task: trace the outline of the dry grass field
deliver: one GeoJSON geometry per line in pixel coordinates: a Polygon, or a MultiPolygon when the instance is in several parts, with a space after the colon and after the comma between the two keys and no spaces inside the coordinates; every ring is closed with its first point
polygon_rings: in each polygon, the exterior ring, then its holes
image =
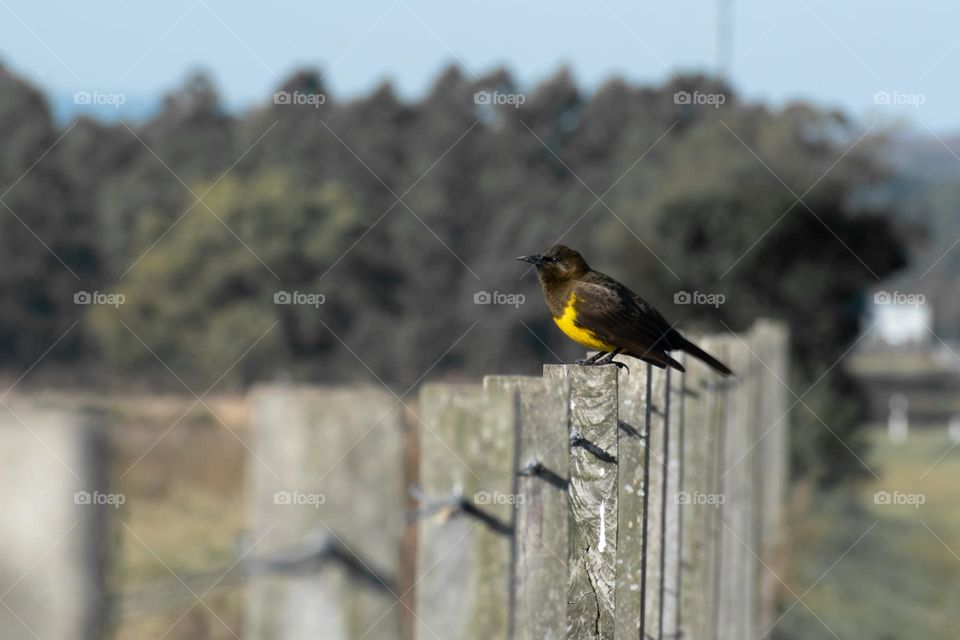
{"type": "Polygon", "coordinates": [[[960,445],[954,447],[944,428],[915,429],[905,444],[891,445],[879,425],[872,431],[874,448],[867,462],[880,477],[854,489],[844,489],[824,497],[800,490],[794,504],[792,539],[792,570],[786,581],[795,595],[786,594],[783,611],[788,611],[771,636],[780,639],[858,638],[864,640],[906,640],[916,638],[955,638],[960,627],[960,612],[954,604],[960,600],[960,488],[960,445]],[[901,504],[875,503],[875,492],[899,493],[901,504]],[[792,606],[799,596],[804,603],[792,606]]]}
{"type": "Polygon", "coordinates": [[[227,395],[205,398],[210,410],[188,395],[135,395],[108,397],[47,392],[50,398],[99,413],[107,426],[110,455],[110,492],[123,494],[126,499],[112,523],[108,549],[108,583],[111,593],[138,594],[135,610],[122,613],[106,635],[117,640],[169,639],[218,640],[242,636],[243,588],[229,587],[214,590],[199,602],[190,591],[202,596],[204,589],[191,581],[190,575],[209,570],[216,576],[236,558],[244,526],[244,488],[249,432],[247,409],[242,396],[227,395]]]}

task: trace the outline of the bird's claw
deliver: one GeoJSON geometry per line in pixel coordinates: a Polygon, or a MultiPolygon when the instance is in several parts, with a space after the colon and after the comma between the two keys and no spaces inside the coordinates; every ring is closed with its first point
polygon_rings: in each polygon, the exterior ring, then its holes
{"type": "Polygon", "coordinates": [[[630,371],[628,366],[624,363],[617,361],[613,360],[608,363],[617,366],[618,369],[626,369],[629,373],[630,371]]]}

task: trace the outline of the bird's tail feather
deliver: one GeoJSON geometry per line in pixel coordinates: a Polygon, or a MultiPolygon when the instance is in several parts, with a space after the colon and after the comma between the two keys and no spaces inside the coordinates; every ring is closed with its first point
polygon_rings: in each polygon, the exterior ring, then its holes
{"type": "Polygon", "coordinates": [[[630,351],[625,354],[638,359],[639,359],[652,365],[660,369],[666,369],[668,366],[681,372],[686,371],[682,364],[673,358],[667,352],[662,352],[650,353],[649,351],[638,353],[630,351]]]}
{"type": "Polygon", "coordinates": [[[685,338],[682,338],[683,342],[679,347],[679,349],[700,360],[722,375],[727,376],[734,374],[727,366],[694,344],[685,338]]]}

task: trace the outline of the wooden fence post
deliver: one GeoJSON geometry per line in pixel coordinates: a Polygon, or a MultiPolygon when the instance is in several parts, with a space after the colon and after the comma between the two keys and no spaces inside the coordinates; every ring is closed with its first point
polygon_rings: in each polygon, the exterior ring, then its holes
{"type": "Polygon", "coordinates": [[[515,586],[514,621],[514,639],[519,640],[561,640],[567,637],[567,621],[568,529],[569,405],[570,389],[568,379],[512,376],[489,376],[484,379],[484,387],[517,390],[520,401],[518,468],[519,475],[516,508],[515,551],[513,578],[515,586]]]}
{"type": "Polygon", "coordinates": [[[125,505],[125,495],[108,493],[105,437],[92,416],[78,416],[75,411],[47,405],[38,401],[10,397],[0,407],[0,491],[3,516],[0,520],[0,588],[4,606],[0,608],[0,637],[11,640],[45,639],[58,640],[101,638],[105,603],[103,557],[107,518],[125,505]]]}
{"type": "MultiPolygon", "coordinates": [[[[720,640],[756,637],[769,623],[777,593],[776,580],[762,565],[780,566],[788,456],[786,418],[787,335],[781,324],[759,322],[747,336],[704,336],[696,340],[735,370],[736,377],[722,379],[696,360],[683,359],[688,372],[666,371],[623,358],[634,371],[572,365],[544,366],[544,377],[488,376],[482,385],[426,385],[421,389],[420,482],[413,633],[416,639],[512,640],[638,638],[645,640],[720,640]]],[[[403,460],[403,424],[399,401],[382,391],[267,387],[253,393],[257,442],[251,467],[253,534],[258,541],[250,556],[267,556],[323,541],[324,562],[296,575],[251,577],[248,637],[398,639],[404,602],[399,586],[402,511],[406,507],[403,460]]]]}
{"type": "Polygon", "coordinates": [[[269,386],[256,389],[251,396],[255,429],[254,456],[250,463],[252,549],[249,558],[289,553],[296,549],[317,550],[316,564],[292,575],[254,575],[251,579],[245,638],[323,638],[327,640],[354,638],[393,640],[401,636],[397,586],[405,495],[403,483],[402,420],[400,405],[394,397],[380,390],[269,386]]]}
{"type": "MultiPolygon", "coordinates": [[[[722,440],[723,414],[722,378],[703,366],[693,363],[688,369],[684,381],[684,434],[685,456],[683,467],[682,543],[680,636],[688,640],[716,640],[715,623],[717,564],[716,537],[723,497],[718,486],[719,466],[719,444],[722,440]]],[[[694,341],[723,361],[727,360],[726,349],[710,336],[698,336],[694,341]]]]}
{"type": "MultiPolygon", "coordinates": [[[[726,500],[724,475],[727,461],[726,455],[727,419],[730,390],[736,382],[729,379],[713,379],[707,383],[706,387],[713,402],[707,417],[708,428],[713,434],[711,469],[709,484],[712,493],[717,496],[717,507],[710,513],[707,546],[708,569],[711,579],[702,586],[707,590],[706,600],[710,615],[706,622],[705,638],[712,640],[719,640],[719,614],[721,603],[720,589],[722,584],[721,563],[721,543],[724,527],[722,519],[726,500]]],[[[705,347],[726,363],[730,361],[729,342],[717,337],[705,339],[705,347]]]]}
{"type": "Polygon", "coordinates": [[[448,508],[420,521],[416,582],[417,621],[416,638],[456,638],[460,640],[489,640],[509,637],[511,620],[511,559],[513,547],[514,505],[517,499],[517,466],[515,454],[519,400],[515,391],[469,385],[429,384],[421,389],[422,426],[421,463],[422,490],[431,499],[453,498],[448,508]]]}
{"type": "Polygon", "coordinates": [[[617,538],[615,599],[616,613],[615,638],[639,638],[643,601],[644,535],[645,474],[647,466],[646,428],[647,424],[647,391],[648,365],[632,358],[617,358],[629,366],[630,370],[620,370],[618,395],[619,413],[618,454],[618,534],[617,538]]]}
{"type": "Polygon", "coordinates": [[[743,357],[746,361],[744,384],[740,390],[744,395],[745,409],[744,413],[745,431],[742,445],[750,461],[746,469],[747,495],[743,548],[746,573],[744,583],[747,598],[744,613],[744,631],[748,637],[759,637],[759,587],[762,569],[761,561],[762,489],[765,480],[760,433],[761,380],[770,374],[763,363],[759,361],[750,344],[750,334],[740,336],[739,344],[746,353],[743,357]]]}
{"type": "Polygon", "coordinates": [[[645,575],[643,618],[644,637],[659,640],[661,636],[663,608],[662,590],[664,585],[663,562],[663,541],[666,530],[664,493],[666,489],[665,478],[667,461],[664,455],[664,448],[670,446],[667,437],[668,397],[667,376],[664,370],[648,367],[648,377],[647,446],[649,463],[647,467],[647,506],[644,559],[646,564],[645,575]]]}
{"type": "MultiPolygon", "coordinates": [[[[677,638],[679,630],[680,571],[682,532],[681,510],[683,506],[681,474],[683,465],[684,428],[682,419],[683,413],[683,387],[685,374],[671,369],[667,374],[668,411],[665,456],[666,461],[665,490],[665,534],[663,540],[663,611],[661,637],[667,640],[677,638]]],[[[681,362],[690,362],[681,356],[681,362]]]]}
{"type": "Polygon", "coordinates": [[[751,331],[752,348],[765,366],[760,375],[759,403],[755,410],[757,414],[759,463],[763,480],[760,484],[761,497],[760,505],[758,552],[767,568],[761,569],[759,591],[759,623],[762,631],[774,622],[774,609],[780,585],[777,575],[781,574],[785,565],[783,557],[785,505],[788,478],[789,456],[788,428],[789,418],[785,413],[787,409],[789,376],[788,363],[788,337],[784,324],[768,321],[758,321],[751,331]]]}
{"type": "Polygon", "coordinates": [[[720,580],[718,637],[723,638],[750,638],[754,613],[752,590],[754,558],[751,553],[753,533],[754,466],[755,456],[750,419],[752,394],[751,389],[757,373],[748,350],[739,336],[730,335],[719,338],[728,345],[728,364],[737,374],[735,379],[725,383],[728,387],[724,441],[724,463],[721,470],[722,491],[725,499],[721,513],[720,540],[720,580]]]}
{"type": "Polygon", "coordinates": [[[617,466],[618,446],[618,409],[617,368],[612,366],[590,367],[562,365],[545,367],[545,375],[550,378],[565,377],[570,380],[571,390],[570,478],[569,491],[570,517],[570,549],[568,593],[568,638],[611,638],[614,632],[615,610],[615,582],[618,524],[617,466]]]}

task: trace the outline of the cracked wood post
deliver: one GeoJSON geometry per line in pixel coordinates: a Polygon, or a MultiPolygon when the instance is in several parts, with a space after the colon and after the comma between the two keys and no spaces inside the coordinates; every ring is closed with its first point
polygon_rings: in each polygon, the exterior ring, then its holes
{"type": "Polygon", "coordinates": [[[758,617],[761,628],[766,629],[775,621],[774,609],[780,586],[777,576],[785,570],[783,552],[785,525],[785,506],[788,477],[788,431],[789,419],[787,415],[789,374],[788,367],[788,335],[784,324],[770,321],[758,321],[751,330],[751,343],[756,355],[770,368],[761,370],[760,387],[758,447],[762,474],[759,524],[760,534],[758,553],[770,570],[761,569],[759,610],[758,617]]]}
{"type": "Polygon", "coordinates": [[[667,378],[664,370],[650,367],[648,387],[649,391],[647,437],[646,443],[648,448],[649,462],[647,470],[647,509],[644,552],[645,568],[643,622],[644,638],[659,640],[661,636],[663,572],[663,540],[665,532],[664,510],[665,466],[664,448],[667,444],[667,378]]]}
{"type": "Polygon", "coordinates": [[[331,640],[354,638],[393,640],[400,637],[400,605],[396,605],[401,557],[402,515],[405,507],[403,459],[403,429],[401,406],[392,395],[375,388],[328,388],[301,386],[275,385],[256,388],[250,396],[255,432],[249,470],[251,539],[258,542],[247,556],[252,559],[330,544],[343,553],[344,562],[327,561],[316,570],[290,575],[257,575],[250,579],[244,638],[322,638],[331,640]]]}
{"type": "Polygon", "coordinates": [[[515,376],[489,376],[484,379],[485,388],[515,389],[519,394],[520,404],[518,466],[519,473],[516,512],[515,557],[514,567],[515,601],[514,639],[519,640],[561,640],[566,638],[568,539],[569,397],[569,380],[515,376]]]}
{"type": "MultiPolygon", "coordinates": [[[[666,639],[677,638],[679,627],[680,570],[682,531],[681,526],[682,490],[681,475],[683,464],[683,454],[684,436],[682,419],[684,374],[676,370],[667,371],[669,397],[667,423],[667,445],[665,449],[666,469],[665,535],[663,541],[663,611],[661,637],[666,639]]],[[[686,366],[692,361],[680,355],[680,362],[686,366]]]]}
{"type": "Polygon", "coordinates": [[[512,602],[511,566],[517,481],[515,451],[517,440],[518,400],[516,391],[492,388],[486,390],[476,385],[430,384],[421,389],[420,398],[423,421],[421,428],[421,488],[429,498],[446,498],[458,495],[482,513],[484,520],[454,507],[421,519],[417,558],[416,587],[417,618],[415,636],[418,640],[438,637],[462,640],[498,640],[510,637],[512,602]]]}
{"type": "MultiPolygon", "coordinates": [[[[685,456],[683,462],[683,492],[681,543],[680,636],[688,640],[714,640],[716,636],[713,625],[715,617],[714,606],[715,562],[714,534],[718,524],[720,501],[718,486],[718,443],[720,439],[722,409],[718,384],[722,378],[704,366],[693,363],[688,369],[684,379],[683,408],[683,433],[685,456]]],[[[720,348],[715,339],[707,336],[696,336],[692,340],[722,361],[726,361],[726,350],[720,348]]]]}
{"type": "Polygon", "coordinates": [[[615,638],[639,638],[643,594],[643,549],[646,457],[647,387],[649,365],[629,357],[616,358],[630,367],[630,371],[620,370],[618,395],[619,413],[618,448],[618,528],[616,562],[615,604],[616,608],[615,638]]]}
{"type": "Polygon", "coordinates": [[[92,640],[103,636],[105,601],[103,566],[104,541],[107,537],[107,519],[116,516],[126,497],[108,492],[106,473],[107,443],[97,417],[83,414],[74,407],[58,407],[41,401],[11,396],[0,407],[0,488],[3,494],[3,517],[0,521],[0,584],[5,585],[0,610],[0,636],[6,640],[48,639],[53,640],[92,640]]]}
{"type": "Polygon", "coordinates": [[[613,366],[586,367],[575,365],[550,366],[543,368],[547,378],[569,378],[571,386],[571,430],[569,499],[570,503],[570,545],[568,595],[567,638],[612,638],[614,633],[616,552],[618,529],[617,517],[618,393],[618,368],[613,366]]]}

